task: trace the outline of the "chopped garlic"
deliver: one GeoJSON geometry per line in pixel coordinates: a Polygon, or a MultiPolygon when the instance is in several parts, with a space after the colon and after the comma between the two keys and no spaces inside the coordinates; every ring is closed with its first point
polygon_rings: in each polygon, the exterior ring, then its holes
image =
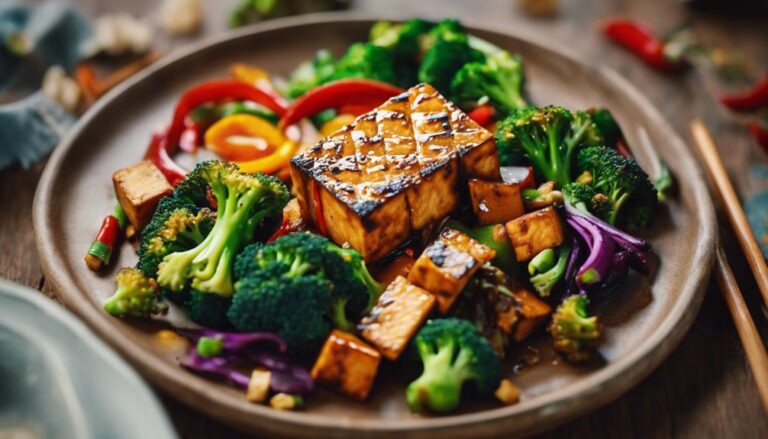
{"type": "Polygon", "coordinates": [[[167,32],[173,35],[185,35],[193,33],[198,30],[201,24],[203,14],[200,0],[164,0],[160,9],[160,23],[167,32]]]}
{"type": "Polygon", "coordinates": [[[270,387],[271,375],[270,371],[263,369],[254,369],[251,375],[246,392],[246,398],[249,402],[260,403],[266,401],[270,387]]]}
{"type": "Polygon", "coordinates": [[[303,403],[303,399],[297,395],[293,395],[285,393],[279,393],[270,398],[270,404],[271,408],[278,410],[295,410],[301,407],[303,403]]]}
{"type": "Polygon", "coordinates": [[[52,66],[47,71],[44,76],[41,88],[45,95],[68,111],[73,113],[77,110],[81,100],[81,91],[79,86],[76,81],[66,75],[64,69],[60,66],[52,66]]]}
{"type": "Polygon", "coordinates": [[[149,50],[153,37],[152,28],[145,22],[126,14],[101,15],[95,22],[94,29],[94,46],[93,50],[96,52],[105,52],[111,55],[119,55],[127,53],[143,53],[149,50]]]}
{"type": "Polygon", "coordinates": [[[520,396],[520,392],[519,388],[508,379],[503,379],[500,384],[498,388],[495,392],[495,396],[503,403],[507,405],[511,405],[516,404],[519,400],[520,396]]]}

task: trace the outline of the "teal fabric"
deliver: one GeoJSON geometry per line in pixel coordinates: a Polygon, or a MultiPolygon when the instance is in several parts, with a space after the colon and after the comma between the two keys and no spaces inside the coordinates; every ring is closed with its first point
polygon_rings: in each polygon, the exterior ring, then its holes
{"type": "Polygon", "coordinates": [[[93,37],[89,22],[73,7],[58,2],[47,3],[34,7],[11,1],[2,1],[0,5],[0,40],[4,43],[0,47],[0,92],[12,87],[18,87],[31,85],[37,89],[44,73],[51,65],[59,65],[69,72],[83,56],[88,42],[93,37]],[[15,44],[14,41],[22,41],[22,44],[15,44]]]}
{"type": "MultiPolygon", "coordinates": [[[[59,65],[70,72],[83,56],[85,47],[92,35],[90,24],[74,7],[59,3],[47,3],[35,7],[11,1],[0,0],[0,93],[10,90],[34,91],[39,89],[44,74],[50,66],[59,65]]],[[[36,91],[21,100],[0,106],[0,169],[18,162],[25,168],[33,164],[53,149],[76,119],[40,92],[36,91]]]]}
{"type": "Polygon", "coordinates": [[[29,167],[52,150],[75,121],[75,118],[39,91],[23,99],[10,104],[0,106],[0,170],[18,161],[24,168],[29,167]]]}

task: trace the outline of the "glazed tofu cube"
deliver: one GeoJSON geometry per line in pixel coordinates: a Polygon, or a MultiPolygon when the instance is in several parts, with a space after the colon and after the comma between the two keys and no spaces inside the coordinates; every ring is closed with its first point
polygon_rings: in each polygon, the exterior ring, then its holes
{"type": "Polygon", "coordinates": [[[398,276],[385,290],[372,310],[362,319],[358,328],[361,332],[363,338],[369,342],[381,352],[384,357],[392,361],[397,360],[407,346],[412,336],[422,325],[435,303],[435,297],[428,292],[410,283],[402,276],[398,276]]]}
{"type": "Polygon", "coordinates": [[[544,324],[549,316],[552,312],[550,305],[538,298],[536,294],[521,286],[515,286],[512,290],[512,294],[515,300],[517,307],[517,320],[512,337],[514,341],[519,342],[531,335],[536,330],[544,324]]]}
{"type": "Polygon", "coordinates": [[[561,222],[557,212],[552,206],[547,208],[531,212],[506,223],[506,231],[514,249],[517,261],[524,261],[529,260],[543,250],[559,246],[564,241],[564,234],[561,222]]]}
{"type": "Polygon", "coordinates": [[[436,296],[439,310],[441,314],[446,314],[470,279],[481,266],[495,257],[495,251],[487,246],[454,229],[446,227],[441,232],[439,237],[425,249],[412,268],[408,276],[408,281],[417,286],[422,288],[436,296]]]}
{"type": "Polygon", "coordinates": [[[137,164],[116,171],[113,175],[113,183],[117,198],[129,221],[136,229],[141,230],[150,220],[160,199],[171,194],[173,189],[159,169],[151,161],[143,161],[137,164]]]}
{"type": "Polygon", "coordinates": [[[519,185],[516,183],[509,183],[474,179],[470,179],[468,183],[472,207],[480,225],[499,224],[505,223],[524,214],[525,213],[519,185]]]}
{"type": "Polygon", "coordinates": [[[376,376],[381,359],[381,354],[373,348],[351,334],[334,329],[325,342],[311,372],[312,377],[318,382],[359,400],[365,400],[369,394],[376,376]]]}

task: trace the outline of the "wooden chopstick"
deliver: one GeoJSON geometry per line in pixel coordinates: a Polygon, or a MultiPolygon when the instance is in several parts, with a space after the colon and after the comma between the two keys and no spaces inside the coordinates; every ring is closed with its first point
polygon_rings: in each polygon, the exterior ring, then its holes
{"type": "Polygon", "coordinates": [[[715,191],[723,206],[754,276],[764,301],[768,307],[768,268],[759,246],[721,160],[711,135],[705,125],[699,120],[693,120],[690,127],[696,144],[704,161],[715,191]]]}
{"type": "MultiPolygon", "coordinates": [[[[703,159],[716,194],[725,209],[761,291],[764,300],[768,305],[768,268],[733,187],[728,177],[710,133],[704,124],[699,120],[694,120],[691,124],[691,130],[696,144],[703,159]]],[[[722,247],[718,244],[716,251],[715,273],[718,285],[725,299],[746,354],[765,412],[768,413],[768,355],[744,299],[722,247]]]]}
{"type": "Polygon", "coordinates": [[[749,365],[750,365],[765,412],[768,413],[768,355],[753,321],[726,256],[719,244],[716,250],[716,261],[715,272],[718,285],[725,299],[745,351],[749,365]]]}

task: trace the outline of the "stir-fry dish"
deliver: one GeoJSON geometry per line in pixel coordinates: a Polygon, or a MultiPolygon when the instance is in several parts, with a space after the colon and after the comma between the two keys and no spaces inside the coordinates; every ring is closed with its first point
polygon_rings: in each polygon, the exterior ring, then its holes
{"type": "Polygon", "coordinates": [[[168,127],[152,135],[145,160],[117,171],[113,177],[118,206],[106,219],[85,260],[93,270],[105,267],[121,237],[135,244],[139,263],[118,272],[116,293],[103,305],[106,312],[120,318],[161,318],[173,306],[195,323],[176,329],[192,346],[180,364],[190,371],[243,388],[248,401],[296,410],[318,385],[362,401],[370,396],[383,363],[413,371],[403,398],[413,412],[448,413],[470,398],[516,403],[520,392],[502,361],[511,348],[538,334],[548,334],[555,351],[568,363],[595,359],[604,329],[591,306],[620,289],[629,269],[648,274],[652,248],[632,232],[651,225],[658,202],[671,182],[668,172],[654,183],[633,158],[616,120],[606,108],[572,109],[531,103],[524,90],[523,59],[468,34],[456,20],[400,22],[378,22],[371,30],[369,41],[355,43],[338,56],[323,49],[283,80],[244,63],[232,66],[230,77],[200,84],[181,95],[168,127]],[[187,171],[173,160],[175,154],[193,154],[201,147],[218,156],[187,171]]]}

